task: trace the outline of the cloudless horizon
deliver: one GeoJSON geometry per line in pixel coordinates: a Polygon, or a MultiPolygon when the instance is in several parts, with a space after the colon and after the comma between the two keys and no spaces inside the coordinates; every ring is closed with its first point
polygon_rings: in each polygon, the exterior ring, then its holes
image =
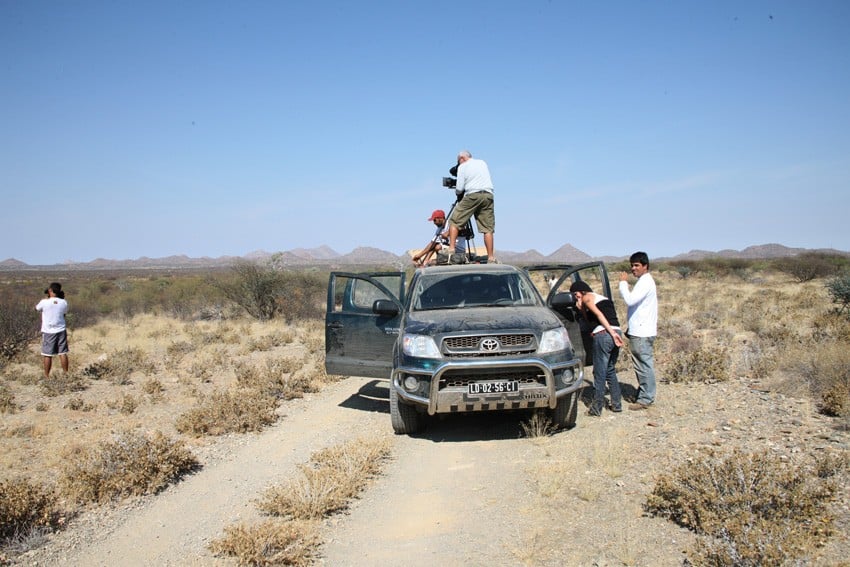
{"type": "Polygon", "coordinates": [[[488,162],[495,187],[496,250],[552,252],[567,243],[593,256],[625,256],[638,249],[664,258],[697,249],[715,251],[768,243],[850,251],[850,33],[850,3],[839,1],[668,2],[480,1],[463,2],[173,2],[0,0],[0,261],[11,257],[32,265],[178,255],[217,257],[328,246],[343,255],[362,245],[397,253],[424,245],[431,233],[430,211],[451,208],[455,194],[440,185],[461,148],[488,162]]]}

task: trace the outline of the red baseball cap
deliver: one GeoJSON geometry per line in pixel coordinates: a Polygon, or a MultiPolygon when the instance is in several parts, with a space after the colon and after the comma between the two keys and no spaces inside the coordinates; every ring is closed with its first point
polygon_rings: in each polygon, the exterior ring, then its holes
{"type": "Polygon", "coordinates": [[[445,212],[442,210],[437,209],[433,211],[430,218],[426,220],[431,221],[432,221],[438,218],[442,218],[445,219],[446,217],[445,212]]]}

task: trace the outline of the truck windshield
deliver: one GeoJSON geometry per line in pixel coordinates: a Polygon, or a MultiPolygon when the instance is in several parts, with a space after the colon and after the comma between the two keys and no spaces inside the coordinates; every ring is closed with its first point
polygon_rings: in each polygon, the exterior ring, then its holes
{"type": "Polygon", "coordinates": [[[412,310],[416,311],[440,309],[453,309],[466,307],[497,306],[540,306],[542,303],[532,284],[519,273],[506,272],[502,273],[427,274],[419,278],[412,293],[411,302],[412,310]]]}

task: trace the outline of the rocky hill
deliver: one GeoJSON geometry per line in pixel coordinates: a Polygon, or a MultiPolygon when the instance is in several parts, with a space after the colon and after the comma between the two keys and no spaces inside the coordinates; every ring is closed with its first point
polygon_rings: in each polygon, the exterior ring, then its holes
{"type": "MultiPolygon", "coordinates": [[[[115,260],[100,258],[87,262],[66,262],[60,265],[44,266],[30,265],[13,258],[0,261],[0,270],[44,269],[60,267],[64,269],[164,269],[228,267],[238,260],[269,261],[278,266],[308,266],[324,265],[328,266],[383,265],[408,264],[413,251],[407,251],[399,255],[381,249],[369,247],[358,247],[347,254],[340,254],[326,245],[309,249],[301,248],[273,253],[261,250],[254,251],[239,257],[232,256],[191,258],[185,255],[177,255],[160,258],[141,257],[136,259],[115,260]]],[[[703,250],[695,250],[672,257],[652,258],[656,261],[699,260],[711,257],[752,259],[789,257],[809,252],[817,252],[850,256],[850,252],[831,249],[818,249],[792,248],[779,244],[772,243],[750,246],[741,250],[723,250],[715,252],[703,250]]],[[[628,257],[593,257],[569,244],[565,244],[549,255],[545,255],[534,249],[518,252],[499,250],[498,256],[502,262],[515,264],[580,263],[595,260],[614,262],[624,260],[628,257]]]]}

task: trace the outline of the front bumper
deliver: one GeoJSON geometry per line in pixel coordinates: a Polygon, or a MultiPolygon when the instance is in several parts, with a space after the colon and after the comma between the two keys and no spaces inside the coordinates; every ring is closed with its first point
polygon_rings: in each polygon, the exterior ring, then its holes
{"type": "Polygon", "coordinates": [[[506,359],[491,358],[487,359],[465,360],[452,359],[439,364],[433,369],[399,367],[393,370],[390,387],[395,388],[400,398],[409,403],[427,407],[427,414],[543,408],[556,408],[558,399],[577,391],[583,384],[583,364],[578,358],[552,364],[540,358],[522,358],[506,359]],[[516,380],[519,384],[519,391],[481,394],[470,394],[467,385],[471,382],[505,381],[516,380]],[[412,391],[404,386],[407,377],[416,377],[420,386],[412,391]]]}

